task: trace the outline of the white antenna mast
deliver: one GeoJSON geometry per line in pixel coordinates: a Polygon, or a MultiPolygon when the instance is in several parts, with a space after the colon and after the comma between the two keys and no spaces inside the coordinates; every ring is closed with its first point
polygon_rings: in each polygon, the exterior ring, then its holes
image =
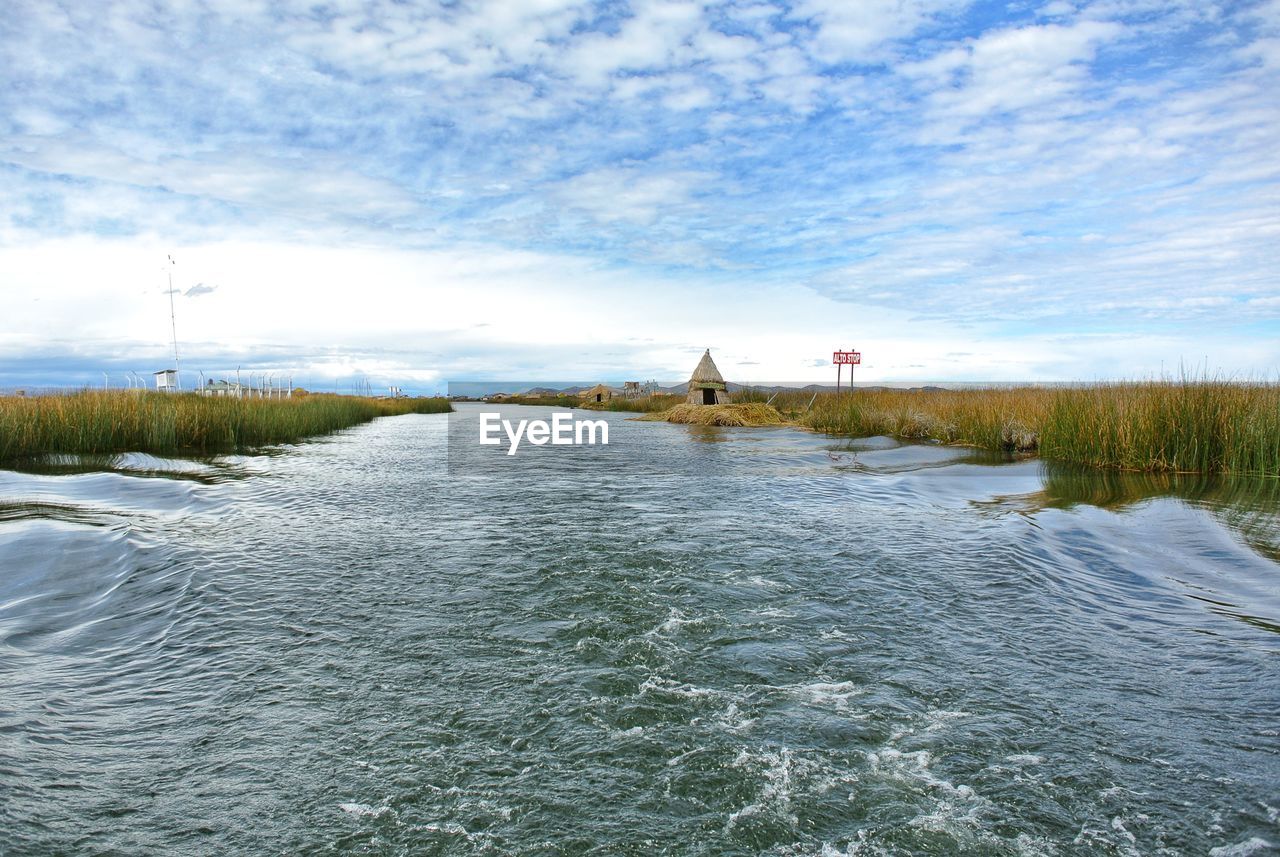
{"type": "Polygon", "coordinates": [[[173,343],[174,357],[175,379],[176,389],[181,390],[180,373],[180,366],[176,333],[176,317],[175,317],[172,276],[172,267],[177,264],[170,254],[167,256],[170,265],[167,268],[168,273],[169,291],[171,314],[171,327],[173,343]]]}

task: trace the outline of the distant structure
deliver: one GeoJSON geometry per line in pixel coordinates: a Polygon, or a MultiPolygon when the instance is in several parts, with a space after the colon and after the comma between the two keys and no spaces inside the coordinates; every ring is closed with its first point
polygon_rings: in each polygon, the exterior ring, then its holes
{"type": "Polygon", "coordinates": [[[178,369],[165,369],[153,373],[157,392],[163,392],[170,393],[178,391],[178,369]]]}
{"type": "Polygon", "coordinates": [[[606,402],[613,398],[617,391],[603,384],[597,384],[597,385],[579,394],[585,401],[599,403],[606,402]]]}
{"type": "MultiPolygon", "coordinates": [[[[281,373],[248,373],[247,383],[241,383],[241,373],[237,370],[235,380],[215,379],[203,379],[204,372],[199,373],[203,382],[192,387],[191,394],[207,397],[245,399],[243,398],[262,398],[277,399],[292,398],[294,394],[292,376],[281,373]]],[[[155,373],[157,390],[163,392],[179,392],[175,378],[163,378],[168,372],[177,375],[176,370],[164,370],[155,373]]]]}
{"type": "Polygon", "coordinates": [[[643,398],[645,394],[639,381],[626,381],[623,385],[622,396],[627,399],[636,399],[643,398]]]}
{"type": "Polygon", "coordinates": [[[239,398],[243,397],[244,392],[240,384],[231,382],[224,380],[216,380],[210,379],[204,387],[199,388],[200,395],[216,397],[230,397],[239,398]]]}
{"type": "Polygon", "coordinates": [[[178,344],[176,334],[176,318],[174,306],[174,291],[172,275],[173,267],[177,264],[170,254],[167,258],[169,263],[166,267],[168,275],[168,291],[171,314],[171,328],[174,356],[173,389],[176,393],[180,388],[180,363],[178,351],[178,344]]]}
{"type": "Polygon", "coordinates": [[[726,404],[729,402],[726,383],[711,357],[708,348],[692,373],[688,386],[688,403],[698,405],[726,404]]]}

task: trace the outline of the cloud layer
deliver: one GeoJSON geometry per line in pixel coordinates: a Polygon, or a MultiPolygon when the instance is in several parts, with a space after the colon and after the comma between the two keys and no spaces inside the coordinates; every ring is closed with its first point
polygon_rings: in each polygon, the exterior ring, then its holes
{"type": "MultiPolygon", "coordinates": [[[[1209,4],[1110,0],[993,6],[938,0],[594,3],[536,0],[446,3],[130,2],[85,5],[15,2],[0,24],[0,208],[0,288],[11,295],[81,293],[54,254],[67,249],[143,267],[89,284],[105,302],[128,306],[120,281],[157,279],[143,252],[215,245],[277,268],[297,250],[347,248],[349,260],[392,253],[403,279],[391,290],[418,315],[453,319],[432,349],[399,348],[387,374],[459,371],[506,346],[446,283],[471,254],[484,260],[484,280],[474,282],[534,316],[555,304],[557,330],[579,350],[632,340],[666,341],[669,353],[630,352],[613,362],[565,354],[563,371],[672,371],[709,337],[776,373],[807,365],[839,341],[885,339],[885,353],[925,352],[938,335],[1000,362],[882,360],[885,377],[1060,377],[1147,373],[1179,360],[1265,375],[1280,365],[1280,3],[1209,4]],[[785,329],[726,319],[735,302],[777,318],[784,303],[812,312],[785,329]],[[1146,343],[1118,367],[1100,341],[1146,343]],[[640,304],[629,316],[609,309],[640,304]]],[[[290,332],[287,360],[321,366],[325,344],[363,354],[379,327],[357,328],[349,308],[372,294],[346,267],[316,271],[306,297],[239,264],[197,271],[184,261],[184,304],[229,323],[208,335],[209,355],[265,356],[273,343],[240,317],[287,294],[304,329],[290,332]]],[[[20,376],[33,329],[0,324],[6,375],[20,376]]],[[[57,330],[92,328],[81,301],[62,301],[57,330]]],[[[151,309],[137,308],[120,321],[146,343],[151,309]]],[[[73,355],[85,364],[111,356],[97,351],[73,355]]]]}

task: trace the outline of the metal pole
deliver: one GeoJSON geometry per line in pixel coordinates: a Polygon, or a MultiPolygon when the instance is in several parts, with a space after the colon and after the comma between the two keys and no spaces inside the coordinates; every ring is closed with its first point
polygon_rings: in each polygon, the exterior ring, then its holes
{"type": "Polygon", "coordinates": [[[175,389],[181,391],[180,372],[180,365],[177,340],[176,335],[176,320],[174,304],[172,276],[172,268],[176,263],[169,254],[167,257],[170,264],[167,269],[168,275],[170,306],[171,304],[171,328],[175,361],[174,360],[175,376],[175,389]]]}

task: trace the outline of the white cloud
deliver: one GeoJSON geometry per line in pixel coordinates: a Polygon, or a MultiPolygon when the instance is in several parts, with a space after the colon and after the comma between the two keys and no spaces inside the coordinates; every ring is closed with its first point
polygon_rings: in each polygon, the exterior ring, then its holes
{"type": "Polygon", "coordinates": [[[801,0],[792,7],[792,15],[813,20],[818,28],[813,47],[815,55],[824,62],[867,62],[882,59],[885,44],[908,36],[945,13],[961,8],[964,4],[955,0],[863,0],[859,3],[842,0],[801,0]]]}
{"type": "Polygon", "coordinates": [[[623,222],[638,225],[650,225],[672,213],[686,211],[693,205],[693,190],[715,179],[710,174],[687,171],[656,173],[635,166],[597,170],[580,175],[559,184],[555,192],[557,201],[571,214],[583,214],[595,223],[623,222]]]}
{"type": "MultiPolygon", "coordinates": [[[[733,340],[732,321],[765,343],[743,357],[777,372],[812,359],[808,317],[776,309],[794,305],[831,321],[823,336],[879,320],[877,349],[897,372],[968,349],[990,370],[1040,372],[1043,339],[1007,331],[1032,319],[1048,332],[1123,327],[1162,359],[1175,347],[1152,331],[1189,323],[1219,329],[1254,324],[1235,353],[1265,359],[1275,334],[1280,120],[1276,1],[1237,8],[1134,0],[970,10],[965,2],[760,2],[649,0],[611,4],[559,1],[221,3],[197,11],[185,3],[121,0],[91,7],[18,1],[0,45],[8,87],[0,97],[0,255],[21,257],[7,271],[62,268],[22,254],[77,252],[137,273],[152,263],[112,256],[120,246],[205,247],[246,257],[225,272],[209,256],[200,279],[226,286],[200,303],[210,347],[304,350],[303,338],[340,342],[332,364],[431,361],[476,367],[481,354],[534,345],[504,318],[507,305],[530,317],[518,284],[537,284],[557,326],[590,327],[617,311],[632,321],[598,329],[664,341],[670,352],[628,350],[638,366],[663,367],[691,343],[656,319],[668,314],[655,297],[725,319],[716,336],[733,340]],[[366,334],[387,317],[340,298],[355,292],[420,322],[428,306],[467,320],[425,352],[404,332],[388,343],[366,334]],[[275,319],[309,298],[247,271],[251,259],[281,279],[309,278],[326,298],[279,329],[230,312],[251,289],[267,289],[275,319]],[[439,281],[504,296],[505,304],[408,288],[411,264],[439,281]],[[978,346],[935,351],[927,343],[955,340],[961,325],[977,325],[978,346]],[[777,322],[775,330],[717,310],[728,303],[777,322]],[[467,252],[485,256],[484,274],[464,278],[467,252]],[[367,286],[369,277],[407,284],[402,292],[367,286]],[[394,360],[373,355],[382,346],[399,349],[394,360]]],[[[57,304],[69,320],[82,318],[87,342],[137,341],[141,329],[65,279],[86,273],[72,269],[44,283],[83,300],[57,304]]],[[[605,342],[582,335],[557,360],[605,342]]]]}
{"type": "Polygon", "coordinates": [[[929,98],[931,108],[945,115],[973,118],[996,112],[1015,111],[1037,105],[1061,101],[1088,84],[1091,78],[1085,64],[1093,59],[1098,45],[1122,36],[1124,28],[1112,22],[1080,21],[1068,26],[1053,24],[1026,26],[989,32],[960,47],[950,49],[926,60],[904,66],[902,70],[906,75],[927,82],[931,87],[929,98]]]}

